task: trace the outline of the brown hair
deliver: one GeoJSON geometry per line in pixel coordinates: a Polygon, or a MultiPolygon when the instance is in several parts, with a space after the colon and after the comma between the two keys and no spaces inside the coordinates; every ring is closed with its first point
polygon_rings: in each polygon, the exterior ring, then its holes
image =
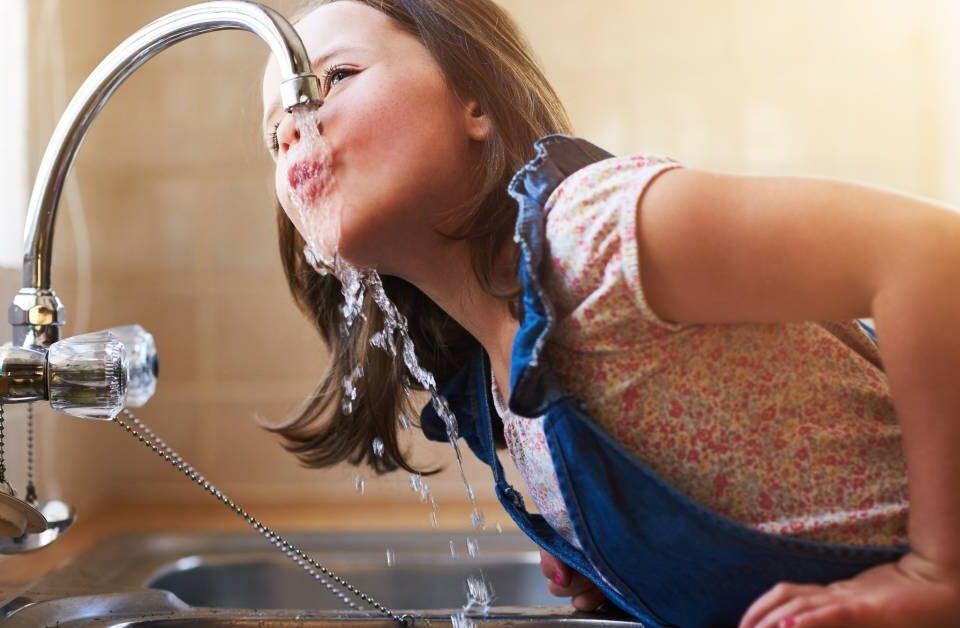
{"type": "MultiPolygon", "coordinates": [[[[520,257],[511,239],[518,208],[506,191],[511,176],[532,156],[534,140],[550,133],[569,132],[569,122],[558,97],[531,56],[528,46],[511,18],[491,0],[355,0],[389,15],[402,29],[419,38],[437,62],[449,84],[460,97],[473,97],[494,127],[481,152],[479,190],[466,209],[458,209],[449,237],[468,241],[473,271],[485,292],[509,300],[512,314],[519,318],[518,289],[515,281],[506,292],[497,290],[497,262],[508,245],[514,272],[520,257]]],[[[304,241],[277,203],[280,252],[289,287],[299,307],[318,330],[332,352],[330,368],[307,404],[281,425],[266,428],[283,436],[283,446],[306,466],[319,468],[347,461],[355,465],[366,462],[379,474],[399,467],[414,472],[398,445],[398,417],[419,414],[408,394],[417,387],[409,380],[402,360],[370,346],[370,337],[383,327],[384,318],[370,297],[364,300],[362,311],[367,320],[355,323],[345,338],[340,335],[341,288],[337,278],[316,274],[303,256],[304,241]],[[342,379],[350,375],[357,364],[362,366],[364,376],[355,382],[357,394],[351,415],[342,413],[342,379]],[[375,455],[371,443],[378,436],[384,445],[382,456],[375,455]]],[[[464,365],[468,352],[477,343],[462,326],[409,282],[386,275],[381,279],[386,293],[409,322],[409,329],[420,363],[441,382],[464,365]]],[[[317,7],[338,0],[320,0],[307,4],[300,17],[317,7]]]]}

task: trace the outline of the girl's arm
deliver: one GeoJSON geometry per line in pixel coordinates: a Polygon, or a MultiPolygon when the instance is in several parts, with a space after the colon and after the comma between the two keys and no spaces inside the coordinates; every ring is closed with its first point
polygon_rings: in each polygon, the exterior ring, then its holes
{"type": "Polygon", "coordinates": [[[674,168],[658,175],[638,202],[637,234],[641,280],[649,306],[665,320],[686,323],[778,322],[849,319],[872,316],[876,323],[880,352],[903,434],[910,498],[909,535],[914,558],[950,573],[960,584],[960,213],[948,206],[906,194],[825,178],[743,176],[674,168]]]}

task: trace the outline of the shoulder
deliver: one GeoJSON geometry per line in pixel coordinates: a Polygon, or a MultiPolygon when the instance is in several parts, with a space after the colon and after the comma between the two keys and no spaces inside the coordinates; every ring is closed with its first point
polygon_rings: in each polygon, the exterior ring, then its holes
{"type": "Polygon", "coordinates": [[[636,212],[640,199],[647,187],[659,173],[683,166],[674,159],[655,155],[639,154],[602,160],[581,169],[564,179],[547,200],[544,206],[546,236],[554,256],[566,259],[575,265],[602,262],[605,249],[612,245],[631,244],[635,239],[636,212]]]}
{"type": "Polygon", "coordinates": [[[636,216],[639,200],[647,187],[661,172],[682,166],[677,160],[647,153],[601,160],[581,169],[567,177],[553,192],[544,206],[546,239],[550,249],[550,285],[556,290],[563,312],[573,312],[585,304],[590,306],[584,316],[599,320],[595,313],[597,307],[626,318],[637,313],[656,326],[675,332],[679,327],[660,319],[651,311],[642,295],[637,266],[636,216]]]}
{"type": "Polygon", "coordinates": [[[586,207],[595,206],[599,203],[621,201],[628,202],[631,196],[636,199],[646,186],[658,173],[671,168],[682,167],[679,162],[669,157],[647,154],[637,154],[600,160],[581,169],[564,179],[551,195],[543,208],[548,220],[558,214],[580,213],[586,207]]]}

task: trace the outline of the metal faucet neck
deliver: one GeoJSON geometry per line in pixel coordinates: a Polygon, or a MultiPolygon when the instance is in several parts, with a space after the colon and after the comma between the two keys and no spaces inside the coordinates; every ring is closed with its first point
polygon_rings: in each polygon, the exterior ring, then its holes
{"type": "Polygon", "coordinates": [[[19,346],[36,345],[47,346],[59,339],[59,328],[63,323],[63,307],[51,288],[51,268],[52,246],[57,209],[66,177],[82,140],[96,116],[122,82],[156,54],[179,42],[205,32],[228,29],[248,30],[266,42],[279,63],[282,75],[281,98],[285,108],[321,101],[319,80],[311,72],[310,60],[302,41],[291,24],[273,9],[246,0],[220,0],[190,6],[155,20],[126,39],[105,58],[85,80],[66,108],[57,125],[44,153],[30,198],[25,231],[23,274],[23,288],[14,300],[8,315],[13,331],[14,340],[19,346]]]}

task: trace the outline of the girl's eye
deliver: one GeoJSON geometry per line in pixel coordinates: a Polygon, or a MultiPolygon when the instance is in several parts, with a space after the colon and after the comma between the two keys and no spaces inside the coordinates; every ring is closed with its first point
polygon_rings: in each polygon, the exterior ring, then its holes
{"type": "Polygon", "coordinates": [[[328,93],[331,88],[347,77],[356,73],[358,71],[340,66],[335,66],[325,70],[323,73],[323,81],[324,93],[328,93]]]}
{"type": "Polygon", "coordinates": [[[268,146],[272,153],[279,153],[279,145],[277,132],[281,122],[274,123],[272,131],[268,135],[268,146]]]}

